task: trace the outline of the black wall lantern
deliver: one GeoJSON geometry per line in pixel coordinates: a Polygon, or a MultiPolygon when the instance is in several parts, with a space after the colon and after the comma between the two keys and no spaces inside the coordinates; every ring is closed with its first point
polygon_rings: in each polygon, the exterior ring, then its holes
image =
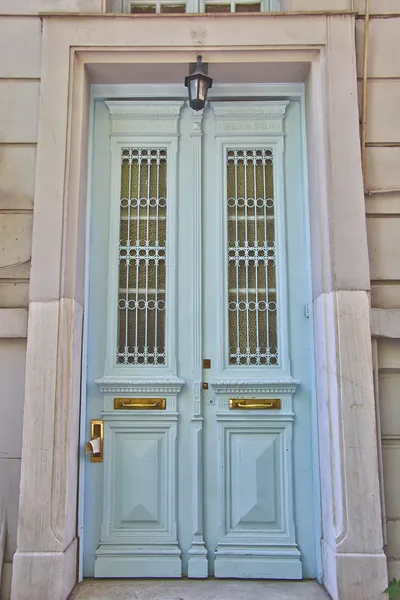
{"type": "MultiPolygon", "coordinates": [[[[192,109],[196,111],[201,111],[204,107],[206,102],[208,91],[212,86],[213,79],[207,76],[207,74],[203,71],[202,56],[198,54],[197,59],[197,63],[195,69],[191,75],[185,77],[185,86],[188,87],[189,97],[189,104],[192,109]]],[[[208,65],[204,65],[205,69],[208,65]]]]}

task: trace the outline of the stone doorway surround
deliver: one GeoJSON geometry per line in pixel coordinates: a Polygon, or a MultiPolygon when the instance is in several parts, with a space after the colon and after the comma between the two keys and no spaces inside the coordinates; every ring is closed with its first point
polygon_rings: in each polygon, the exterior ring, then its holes
{"type": "Polygon", "coordinates": [[[369,294],[370,285],[359,139],[355,57],[355,14],[350,12],[332,13],[179,16],[43,15],[42,66],[32,256],[18,545],[13,567],[12,600],[66,600],[77,581],[77,504],[82,340],[85,288],[85,246],[90,100],[90,82],[108,83],[117,76],[128,84],[132,66],[142,65],[155,83],[170,70],[184,74],[200,46],[205,60],[216,68],[221,62],[232,83],[240,70],[254,74],[254,64],[261,82],[304,80],[306,91],[307,146],[316,377],[316,399],[319,433],[320,485],[322,504],[322,579],[333,600],[377,600],[387,582],[386,558],[383,554],[371,353],[369,294]]]}

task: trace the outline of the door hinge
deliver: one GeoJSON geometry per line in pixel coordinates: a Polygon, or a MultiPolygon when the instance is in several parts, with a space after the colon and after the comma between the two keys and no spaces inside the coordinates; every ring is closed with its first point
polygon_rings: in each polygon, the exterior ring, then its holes
{"type": "Polygon", "coordinates": [[[310,303],[306,303],[304,306],[304,314],[306,318],[309,318],[310,317],[309,304],[310,303]]]}

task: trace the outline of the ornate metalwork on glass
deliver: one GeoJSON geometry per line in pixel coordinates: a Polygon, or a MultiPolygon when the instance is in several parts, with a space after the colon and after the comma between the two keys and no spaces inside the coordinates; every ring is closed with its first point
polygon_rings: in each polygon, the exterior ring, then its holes
{"type": "Polygon", "coordinates": [[[117,365],[164,365],[166,360],[165,337],[166,282],[166,261],[167,255],[166,238],[167,216],[167,150],[163,148],[136,148],[130,147],[121,149],[121,181],[119,263],[117,349],[116,359],[117,365]]]}
{"type": "Polygon", "coordinates": [[[275,218],[273,171],[273,153],[271,149],[249,148],[229,148],[226,152],[228,232],[228,320],[229,342],[229,364],[237,366],[279,366],[277,316],[275,218]]]}

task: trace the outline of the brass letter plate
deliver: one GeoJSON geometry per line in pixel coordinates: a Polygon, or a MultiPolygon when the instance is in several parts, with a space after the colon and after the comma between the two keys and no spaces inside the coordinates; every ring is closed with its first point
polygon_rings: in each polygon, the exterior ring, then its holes
{"type": "Polygon", "coordinates": [[[114,409],[123,410],[166,410],[166,398],[114,398],[114,409]]]}
{"type": "Polygon", "coordinates": [[[247,409],[270,410],[279,410],[281,407],[281,402],[280,398],[268,399],[240,399],[229,398],[229,409],[247,409]]]}

